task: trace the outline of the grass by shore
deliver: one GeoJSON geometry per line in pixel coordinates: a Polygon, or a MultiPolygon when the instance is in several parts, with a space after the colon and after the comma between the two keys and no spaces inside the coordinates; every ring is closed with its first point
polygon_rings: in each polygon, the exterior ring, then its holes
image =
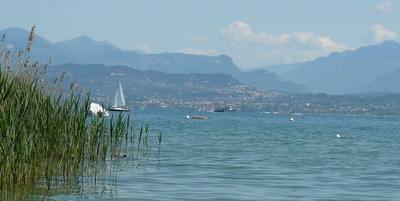
{"type": "Polygon", "coordinates": [[[62,75],[53,83],[46,83],[45,76],[48,64],[43,66],[36,62],[31,62],[30,53],[34,39],[35,26],[33,27],[25,49],[10,52],[2,43],[0,49],[0,146],[0,197],[2,192],[17,192],[23,189],[30,191],[41,189],[46,193],[50,192],[52,188],[59,187],[66,189],[78,178],[87,178],[97,174],[106,160],[115,160],[125,156],[128,150],[139,150],[144,146],[148,146],[148,142],[143,142],[143,136],[148,136],[148,129],[143,126],[140,130],[140,139],[136,144],[137,148],[133,149],[135,141],[135,129],[130,118],[121,114],[108,118],[90,117],[88,113],[89,101],[89,95],[78,91],[74,82],[68,90],[61,87],[62,75]]]}

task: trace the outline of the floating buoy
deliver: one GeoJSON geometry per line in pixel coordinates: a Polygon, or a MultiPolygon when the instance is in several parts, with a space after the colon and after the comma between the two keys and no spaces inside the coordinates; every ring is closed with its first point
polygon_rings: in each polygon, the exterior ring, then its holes
{"type": "Polygon", "coordinates": [[[336,135],[337,138],[341,138],[341,136],[339,133],[337,134],[336,135]]]}
{"type": "Polygon", "coordinates": [[[190,116],[188,115],[187,114],[185,118],[187,119],[190,119],[190,116]]]}

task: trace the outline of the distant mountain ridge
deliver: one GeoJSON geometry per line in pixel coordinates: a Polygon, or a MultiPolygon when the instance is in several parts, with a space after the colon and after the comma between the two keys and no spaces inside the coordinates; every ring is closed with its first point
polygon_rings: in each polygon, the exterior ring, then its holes
{"type": "Polygon", "coordinates": [[[400,75],[400,43],[393,41],[386,41],[381,44],[362,47],[355,50],[351,50],[340,53],[333,53],[325,57],[318,58],[313,61],[289,65],[284,65],[281,69],[277,66],[269,68],[264,68],[275,72],[281,77],[286,80],[302,84],[315,93],[341,94],[362,93],[385,92],[393,92],[400,93],[400,79],[396,79],[396,75],[400,75]]]}
{"type": "Polygon", "coordinates": [[[64,72],[64,85],[68,91],[71,82],[75,80],[80,89],[85,89],[91,93],[91,101],[104,104],[107,108],[111,103],[119,82],[122,83],[127,104],[135,109],[148,107],[188,108],[196,109],[196,111],[207,111],[221,105],[234,105],[242,111],[275,112],[286,114],[290,111],[295,111],[300,113],[361,114],[400,114],[399,94],[378,94],[345,95],[341,96],[322,94],[291,94],[267,91],[244,85],[231,76],[223,74],[175,74],[159,72],[150,70],[146,71],[137,70],[124,66],[107,66],[100,64],[83,65],[75,64],[62,64],[64,65],[50,66],[47,79],[51,83],[64,72]]]}
{"type": "MultiPolygon", "coordinates": [[[[151,70],[172,73],[188,74],[193,73],[220,73],[230,75],[245,84],[269,90],[276,90],[299,93],[320,93],[337,94],[370,93],[400,93],[400,79],[396,79],[400,72],[400,43],[393,41],[387,41],[381,44],[362,47],[355,50],[350,50],[339,53],[333,53],[325,57],[321,57],[309,62],[271,66],[248,72],[243,72],[235,65],[230,57],[225,55],[213,56],[205,56],[176,53],[145,54],[137,51],[125,51],[105,41],[96,41],[87,36],[82,36],[61,42],[53,43],[37,35],[32,54],[33,58],[43,63],[47,62],[50,56],[55,64],[70,63],[89,64],[98,63],[110,66],[122,65],[141,70],[151,70]]],[[[1,31],[0,34],[7,33],[5,44],[7,48],[21,48],[26,47],[28,34],[26,30],[18,28],[12,28],[1,31]]]]}
{"type": "Polygon", "coordinates": [[[400,81],[399,83],[400,75],[400,69],[396,70],[388,73],[369,83],[361,90],[364,92],[369,92],[374,93],[379,92],[396,93],[400,93],[400,81]]]}
{"type": "Polygon", "coordinates": [[[121,82],[124,88],[124,92],[129,100],[138,100],[144,97],[154,97],[166,99],[171,98],[178,99],[182,98],[187,99],[222,98],[235,98],[246,97],[255,92],[260,94],[267,93],[256,88],[246,86],[229,75],[221,74],[200,74],[196,73],[192,74],[176,74],[160,72],[149,70],[145,71],[137,70],[124,66],[106,66],[102,64],[88,64],[84,65],[70,63],[60,65],[50,66],[47,77],[50,82],[64,73],[63,80],[67,86],[74,81],[83,89],[90,91],[93,97],[103,97],[110,98],[114,97],[115,90],[118,82],[121,82]]]}
{"type": "MultiPolygon", "coordinates": [[[[119,49],[118,47],[104,41],[96,41],[87,36],[82,36],[68,40],[55,43],[50,42],[42,37],[37,36],[33,46],[32,57],[42,63],[46,63],[50,57],[54,64],[72,63],[85,64],[103,64],[109,66],[122,65],[141,70],[151,70],[169,73],[179,73],[183,74],[198,73],[206,73],[210,74],[217,73],[221,73],[230,75],[242,82],[250,85],[270,90],[278,90],[297,93],[306,92],[307,90],[304,86],[288,81],[283,81],[274,73],[265,70],[254,73],[243,72],[235,65],[230,57],[225,55],[213,56],[189,55],[191,54],[175,53],[143,54],[137,51],[127,51],[119,49]]],[[[29,32],[19,28],[11,28],[0,31],[0,34],[7,33],[5,44],[16,48],[22,48],[26,47],[26,43],[29,32]]]]}

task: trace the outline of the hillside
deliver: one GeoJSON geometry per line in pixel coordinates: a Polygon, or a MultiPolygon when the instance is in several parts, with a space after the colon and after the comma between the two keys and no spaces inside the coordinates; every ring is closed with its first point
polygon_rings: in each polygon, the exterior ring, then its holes
{"type": "Polygon", "coordinates": [[[362,47],[353,51],[347,51],[340,53],[333,53],[326,57],[322,57],[310,62],[291,65],[285,65],[282,71],[279,71],[278,66],[271,68],[265,68],[277,72],[283,79],[302,84],[315,93],[343,94],[373,92],[385,92],[387,91],[400,92],[399,88],[394,86],[400,86],[400,79],[396,79],[391,76],[392,72],[400,70],[400,44],[394,41],[387,41],[378,45],[362,47]],[[388,87],[392,89],[389,90],[385,89],[388,87]]]}
{"type": "Polygon", "coordinates": [[[166,106],[172,109],[177,108],[192,108],[198,110],[209,110],[220,105],[234,105],[241,111],[271,111],[285,114],[290,111],[294,111],[302,113],[331,113],[354,114],[398,114],[400,110],[399,95],[393,94],[342,95],[312,94],[288,94],[270,91],[266,91],[244,85],[231,76],[222,74],[174,74],[152,71],[142,71],[123,66],[107,66],[99,64],[84,65],[72,64],[65,64],[50,67],[47,80],[52,83],[55,78],[59,78],[65,72],[64,79],[65,87],[69,88],[71,82],[76,81],[79,88],[91,92],[92,101],[109,105],[114,97],[118,82],[122,82],[127,104],[135,108],[157,107],[157,108],[166,106]]]}
{"type": "MultiPolygon", "coordinates": [[[[303,86],[287,81],[283,81],[271,72],[265,71],[260,75],[267,75],[261,78],[259,73],[247,73],[243,72],[235,65],[230,57],[225,55],[213,56],[204,56],[179,53],[144,54],[137,51],[125,51],[105,41],[96,41],[87,36],[82,36],[68,40],[55,43],[50,42],[42,37],[37,36],[31,56],[42,63],[46,63],[51,56],[53,64],[73,63],[82,64],[103,64],[109,66],[122,65],[141,70],[151,70],[169,73],[178,73],[182,74],[199,73],[220,73],[230,75],[243,82],[255,86],[270,90],[278,90],[298,93],[307,91],[303,86]]],[[[0,31],[0,35],[7,33],[5,44],[11,48],[24,48],[28,33],[26,30],[18,28],[11,28],[0,31]]]]}
{"type": "Polygon", "coordinates": [[[116,90],[118,82],[122,83],[126,97],[130,101],[141,100],[147,97],[151,97],[159,99],[179,99],[194,100],[198,99],[207,100],[224,100],[228,101],[233,100],[237,101],[243,98],[247,98],[255,96],[264,96],[268,94],[267,92],[251,87],[242,84],[231,76],[223,74],[173,74],[149,70],[147,71],[136,70],[125,66],[113,66],[109,67],[99,64],[82,65],[70,63],[51,67],[48,73],[48,78],[50,82],[64,73],[64,82],[68,86],[70,82],[76,81],[80,87],[91,92],[93,97],[101,98],[106,102],[111,102],[116,90]]]}
{"type": "Polygon", "coordinates": [[[400,93],[400,80],[399,82],[400,74],[400,69],[390,72],[366,85],[366,87],[362,89],[365,92],[376,92],[395,93],[400,93]]]}
{"type": "Polygon", "coordinates": [[[247,72],[243,72],[238,75],[237,76],[239,80],[248,85],[257,87],[263,89],[276,90],[285,92],[298,93],[306,93],[310,91],[305,87],[304,86],[290,81],[286,81],[277,76],[277,74],[266,70],[255,70],[253,71],[247,72]]]}

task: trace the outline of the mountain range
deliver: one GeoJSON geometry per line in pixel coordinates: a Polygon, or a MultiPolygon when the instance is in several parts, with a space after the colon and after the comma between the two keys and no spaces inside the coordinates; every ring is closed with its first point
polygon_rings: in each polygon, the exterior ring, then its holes
{"type": "MultiPolygon", "coordinates": [[[[50,57],[54,64],[74,63],[81,64],[103,64],[109,66],[122,65],[139,70],[150,70],[162,72],[183,74],[200,73],[208,74],[219,73],[230,75],[242,82],[246,84],[264,89],[301,93],[308,91],[305,87],[289,81],[283,81],[274,73],[263,70],[259,70],[256,72],[243,72],[235,65],[230,57],[225,55],[213,56],[189,55],[191,54],[175,53],[146,54],[138,51],[129,51],[123,50],[105,41],[96,41],[87,36],[82,36],[61,42],[53,43],[38,35],[33,45],[32,57],[42,63],[46,63],[50,57]]],[[[25,48],[29,32],[20,28],[10,28],[0,31],[1,36],[7,32],[7,36],[4,42],[7,47],[16,48],[25,48]]]]}
{"type": "MultiPolygon", "coordinates": [[[[61,42],[53,43],[37,35],[33,48],[32,57],[40,62],[45,63],[51,57],[54,64],[72,63],[83,64],[103,64],[109,66],[123,65],[138,70],[145,71],[149,70],[177,74],[190,74],[194,73],[211,74],[219,73],[229,75],[243,84],[269,90],[275,90],[296,93],[320,93],[335,94],[374,93],[400,93],[400,46],[399,42],[387,41],[381,44],[362,47],[338,53],[332,53],[325,57],[321,57],[309,62],[263,67],[246,73],[236,66],[230,57],[225,55],[213,56],[205,56],[176,53],[147,54],[137,51],[130,51],[122,50],[116,46],[104,41],[96,41],[87,36],[82,36],[61,42]]],[[[8,33],[3,44],[8,48],[22,48],[26,46],[28,34],[26,30],[18,28],[11,28],[0,31],[0,34],[8,33]]]]}
{"type": "Polygon", "coordinates": [[[318,58],[313,61],[302,63],[288,65],[274,66],[264,68],[276,73],[285,80],[302,84],[315,93],[342,94],[365,93],[392,93],[390,92],[400,93],[400,43],[393,41],[386,41],[381,44],[362,47],[355,50],[350,50],[340,53],[333,53],[325,57],[318,58]]]}

